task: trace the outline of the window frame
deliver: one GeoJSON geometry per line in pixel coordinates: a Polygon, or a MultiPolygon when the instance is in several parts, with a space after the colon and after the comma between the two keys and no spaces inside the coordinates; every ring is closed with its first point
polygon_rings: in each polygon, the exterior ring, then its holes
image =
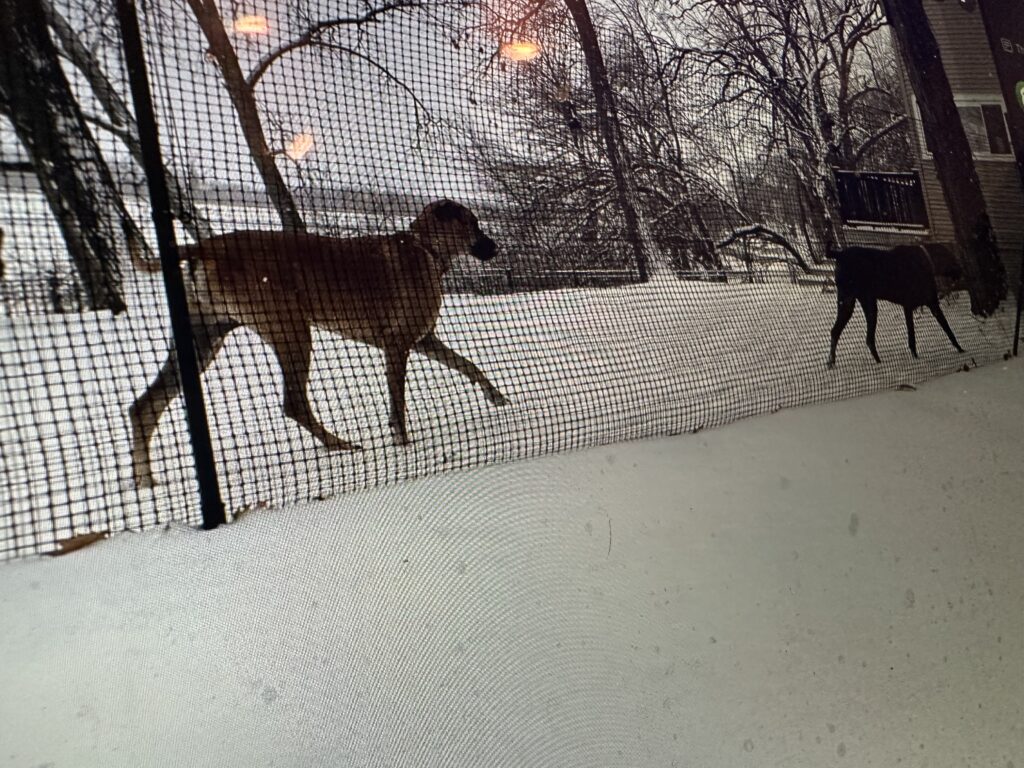
{"type": "MultiPolygon", "coordinates": [[[[1005,134],[1010,151],[1008,155],[989,152],[977,152],[972,149],[972,157],[976,160],[987,162],[1008,163],[1016,162],[1012,141],[1009,129],[1008,113],[1002,93],[994,92],[954,94],[954,102],[957,109],[972,107],[980,109],[984,106],[998,106],[1002,115],[1005,134]]],[[[916,98],[911,98],[913,114],[916,123],[913,127],[920,149],[922,158],[928,158],[934,162],[934,156],[928,146],[928,142],[923,129],[923,120],[916,98]]]]}
{"type": "MultiPolygon", "coordinates": [[[[985,123],[983,107],[998,107],[1002,118],[1003,133],[1009,152],[1005,153],[994,153],[989,150],[985,151],[975,151],[972,147],[972,156],[977,160],[1000,162],[1015,162],[1007,115],[1007,110],[1002,94],[997,92],[984,93],[954,94],[954,101],[958,110],[965,108],[975,108],[981,113],[983,130],[985,131],[984,139],[988,144],[988,127],[985,123]]],[[[960,122],[963,126],[963,118],[960,122]]]]}

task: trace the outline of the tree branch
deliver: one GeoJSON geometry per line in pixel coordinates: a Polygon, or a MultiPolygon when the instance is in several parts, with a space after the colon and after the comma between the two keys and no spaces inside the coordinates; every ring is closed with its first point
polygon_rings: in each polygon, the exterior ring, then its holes
{"type": "Polygon", "coordinates": [[[337,50],[363,61],[379,71],[387,79],[407,93],[413,101],[418,113],[422,112],[429,120],[431,114],[428,108],[412,89],[385,67],[368,55],[350,47],[334,43],[321,42],[317,45],[333,50],[337,50]]]}
{"type": "Polygon", "coordinates": [[[237,117],[252,160],[256,166],[267,192],[281,219],[284,228],[289,231],[305,231],[306,227],[292,194],[275,163],[274,155],[267,143],[254,93],[247,84],[235,51],[224,27],[222,18],[214,0],[186,0],[210,46],[210,51],[222,73],[223,80],[237,117]]]}
{"type": "Polygon", "coordinates": [[[750,238],[760,238],[777,245],[783,248],[792,255],[795,262],[805,273],[810,274],[812,270],[800,254],[790,243],[787,238],[762,224],[755,224],[734,231],[729,237],[717,244],[716,248],[724,248],[741,239],[750,238]]]}
{"type": "Polygon", "coordinates": [[[421,0],[395,0],[373,9],[359,16],[339,17],[319,22],[311,26],[297,38],[279,47],[262,58],[246,79],[246,83],[252,90],[272,64],[284,55],[299,48],[323,42],[322,35],[329,30],[344,26],[360,26],[379,21],[381,16],[392,11],[399,11],[427,7],[434,8],[446,6],[456,6],[463,7],[475,4],[472,0],[436,0],[432,3],[421,0]]]}
{"type": "Polygon", "coordinates": [[[909,118],[905,115],[896,119],[866,139],[854,153],[853,160],[854,165],[860,162],[867,153],[884,138],[893,132],[909,124],[909,118]]]}
{"type": "MultiPolygon", "coordinates": [[[[98,117],[86,115],[85,119],[111,132],[123,141],[138,166],[143,167],[143,155],[134,116],[118,90],[108,79],[94,53],[84,45],[70,24],[53,6],[50,0],[40,0],[48,24],[53,31],[65,56],[85,77],[100,105],[107,114],[109,122],[102,122],[98,117]]],[[[171,200],[172,212],[195,240],[213,237],[213,226],[192,204],[174,173],[168,168],[166,172],[171,200]]],[[[140,236],[138,241],[143,249],[148,252],[148,246],[140,236]]]]}

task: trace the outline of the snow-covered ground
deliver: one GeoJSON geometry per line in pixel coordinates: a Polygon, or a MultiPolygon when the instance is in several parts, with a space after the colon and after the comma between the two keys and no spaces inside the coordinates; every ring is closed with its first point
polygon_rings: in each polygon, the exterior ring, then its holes
{"type": "MultiPolygon", "coordinates": [[[[182,526],[116,537],[62,558],[17,560],[0,565],[0,764],[14,766],[411,766],[788,766],[1024,766],[1024,483],[1021,472],[1024,366],[1014,360],[928,382],[918,388],[783,411],[691,435],[645,440],[439,476],[283,510],[253,512],[209,534],[182,526]]],[[[843,356],[849,367],[861,354],[848,346],[843,356]]]]}
{"type": "MultiPolygon", "coordinates": [[[[510,398],[510,405],[496,409],[459,376],[415,355],[409,373],[409,421],[413,445],[403,448],[392,446],[387,425],[387,398],[380,352],[325,333],[316,337],[310,398],[327,428],[364,446],[362,453],[333,454],[281,414],[280,371],[268,350],[250,331],[236,330],[204,380],[223,492],[229,512],[320,498],[438,472],[641,437],[694,431],[787,406],[854,395],[951,372],[967,364],[999,361],[1011,344],[1011,308],[982,323],[971,317],[966,296],[954,297],[946,312],[967,354],[956,354],[930,315],[918,320],[919,361],[909,356],[901,311],[883,304],[878,331],[883,365],[875,365],[863,343],[864,321],[858,312],[841,341],[838,367],[827,371],[828,332],[834,319],[835,297],[816,288],[779,283],[722,285],[662,278],[645,285],[487,297],[460,295],[447,296],[438,330],[440,337],[478,364],[510,398]]],[[[91,531],[135,529],[171,520],[197,520],[198,509],[181,399],[163,417],[152,451],[159,487],[140,493],[131,484],[127,408],[156,372],[168,346],[160,285],[152,279],[132,276],[130,311],[119,317],[78,315],[0,318],[0,474],[1,478],[0,557],[51,549],[54,541],[91,531]]]]}

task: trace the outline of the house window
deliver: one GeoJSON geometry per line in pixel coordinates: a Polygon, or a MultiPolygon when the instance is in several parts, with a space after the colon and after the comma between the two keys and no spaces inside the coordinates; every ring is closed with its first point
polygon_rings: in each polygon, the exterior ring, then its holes
{"type": "Polygon", "coordinates": [[[973,155],[983,157],[989,156],[1012,157],[1012,151],[1002,105],[997,103],[958,104],[958,109],[973,155]]]}

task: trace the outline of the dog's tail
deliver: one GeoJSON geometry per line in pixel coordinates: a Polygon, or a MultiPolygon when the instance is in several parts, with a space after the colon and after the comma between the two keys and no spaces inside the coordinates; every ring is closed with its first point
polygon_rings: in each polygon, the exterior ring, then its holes
{"type": "Polygon", "coordinates": [[[137,232],[130,230],[125,232],[128,248],[133,266],[136,270],[147,273],[157,273],[161,271],[161,260],[154,258],[148,258],[143,254],[144,249],[141,237],[137,232]]]}
{"type": "MultiPolygon", "coordinates": [[[[153,257],[148,255],[149,250],[138,231],[126,230],[125,235],[133,267],[139,271],[152,274],[162,272],[162,263],[159,257],[153,257]]],[[[194,246],[186,244],[177,246],[178,255],[181,261],[191,262],[195,254],[194,246]]]]}

